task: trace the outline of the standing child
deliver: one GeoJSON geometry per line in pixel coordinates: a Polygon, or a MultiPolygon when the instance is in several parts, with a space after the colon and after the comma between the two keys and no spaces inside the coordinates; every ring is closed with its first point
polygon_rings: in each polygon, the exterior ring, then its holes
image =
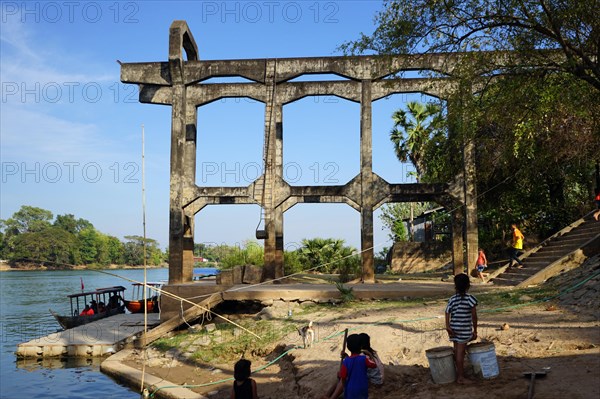
{"type": "Polygon", "coordinates": [[[233,399],[258,399],[256,381],[250,378],[251,370],[251,361],[244,359],[240,359],[234,366],[234,380],[230,398],[233,399]]]}
{"type": "Polygon", "coordinates": [[[334,392],[330,397],[332,399],[337,399],[343,390],[345,399],[368,399],[368,382],[367,369],[373,368],[377,367],[376,363],[366,356],[361,355],[362,345],[362,340],[358,334],[351,334],[347,339],[347,347],[351,354],[343,360],[340,372],[340,380],[334,392]]]}
{"type": "Polygon", "coordinates": [[[464,360],[467,342],[477,339],[477,313],[476,311],[477,299],[473,296],[467,293],[470,287],[470,282],[469,277],[465,274],[457,274],[454,279],[456,294],[451,297],[448,302],[445,313],[446,329],[449,335],[450,339],[454,344],[454,357],[457,375],[456,383],[463,384],[472,383],[472,381],[464,377],[464,360]]]}
{"type": "Polygon", "coordinates": [[[483,272],[486,267],[487,269],[487,259],[484,251],[481,247],[478,250],[478,258],[476,264],[476,268],[478,276],[481,279],[482,283],[485,283],[484,277],[484,273],[483,272]]]}

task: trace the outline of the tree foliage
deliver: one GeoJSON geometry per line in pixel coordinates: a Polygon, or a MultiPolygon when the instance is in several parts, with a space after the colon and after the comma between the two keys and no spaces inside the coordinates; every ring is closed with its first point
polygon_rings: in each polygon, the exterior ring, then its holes
{"type": "MultiPolygon", "coordinates": [[[[72,214],[60,215],[52,222],[52,212],[39,208],[24,205],[8,219],[0,221],[0,257],[15,261],[24,261],[55,266],[80,265],[96,265],[123,264],[138,265],[143,264],[143,238],[138,236],[126,236],[127,242],[123,243],[118,238],[104,234],[95,229],[92,223],[84,219],[78,219],[72,214]]],[[[147,250],[148,264],[157,265],[164,261],[164,255],[155,240],[147,239],[148,245],[147,250]]]]}
{"type": "MultiPolygon", "coordinates": [[[[388,238],[393,242],[409,241],[409,233],[405,224],[403,221],[411,217],[410,203],[390,203],[382,206],[382,212],[379,217],[383,224],[383,229],[389,229],[388,238]]],[[[412,212],[415,217],[421,214],[432,207],[430,203],[413,203],[413,208],[412,212]]]]}
{"type": "Polygon", "coordinates": [[[500,245],[505,229],[514,221],[519,221],[529,234],[545,237],[587,212],[591,206],[594,167],[600,160],[600,70],[598,66],[600,43],[600,1],[568,0],[557,2],[538,0],[508,0],[489,2],[471,0],[460,2],[429,0],[396,0],[386,2],[382,11],[375,16],[375,32],[341,46],[347,52],[389,54],[455,52],[473,51],[462,56],[452,76],[461,88],[447,98],[447,121],[449,134],[432,136],[431,145],[413,146],[412,151],[419,151],[411,157],[423,163],[422,182],[449,182],[461,171],[462,144],[474,141],[480,239],[483,245],[500,245]],[[496,51],[496,61],[513,61],[503,66],[477,55],[482,51],[496,51]]]}
{"type": "MultiPolygon", "coordinates": [[[[501,0],[497,1],[475,0],[456,1],[438,0],[394,0],[385,2],[383,10],[376,15],[375,20],[377,27],[372,35],[363,35],[359,40],[344,44],[341,49],[353,53],[374,52],[378,54],[424,53],[491,50],[500,51],[515,51],[527,65],[543,66],[548,70],[568,73],[600,90],[600,0],[570,0],[558,1],[536,0],[501,0]],[[552,50],[560,53],[561,57],[549,57],[547,53],[532,50],[552,50]]],[[[491,71],[498,71],[499,65],[479,65],[491,71]]],[[[509,73],[520,66],[502,70],[509,73]]]]}
{"type": "Polygon", "coordinates": [[[360,268],[360,259],[355,249],[344,245],[344,240],[340,239],[324,238],[314,238],[312,239],[303,239],[301,248],[298,251],[299,260],[304,270],[313,270],[325,273],[337,273],[347,277],[352,276],[358,272],[360,268]]]}
{"type": "Polygon", "coordinates": [[[445,121],[442,116],[441,105],[430,102],[425,104],[418,102],[409,102],[407,105],[407,110],[401,109],[397,110],[392,116],[394,123],[393,127],[390,133],[390,140],[392,141],[396,155],[401,162],[405,162],[410,161],[414,165],[417,175],[417,180],[420,181],[426,170],[428,163],[424,156],[432,150],[427,148],[434,143],[439,141],[439,136],[444,136],[445,132],[445,121]]]}
{"type": "Polygon", "coordinates": [[[129,235],[124,237],[126,241],[123,246],[123,261],[129,265],[140,265],[144,264],[144,244],[146,248],[146,264],[151,265],[159,265],[163,260],[164,256],[160,249],[157,241],[150,238],[143,239],[144,237],[136,235],[129,235]]]}

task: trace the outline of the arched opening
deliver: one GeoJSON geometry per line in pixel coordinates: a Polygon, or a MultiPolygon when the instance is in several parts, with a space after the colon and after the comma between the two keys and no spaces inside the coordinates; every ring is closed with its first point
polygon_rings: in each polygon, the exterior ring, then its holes
{"type": "Polygon", "coordinates": [[[284,147],[283,151],[284,165],[283,172],[285,181],[294,186],[309,185],[344,185],[359,173],[360,163],[360,105],[334,96],[310,96],[291,103],[284,106],[283,113],[284,147]]]}
{"type": "Polygon", "coordinates": [[[250,184],[263,173],[264,107],[263,103],[245,97],[243,98],[225,98],[205,105],[198,108],[196,185],[211,187],[217,186],[234,187],[244,187],[250,184]]]}
{"type": "MultiPolygon", "coordinates": [[[[257,224],[260,219],[260,207],[257,205],[236,205],[208,205],[195,215],[194,234],[194,238],[196,246],[201,245],[205,247],[229,246],[242,249],[250,244],[262,246],[263,242],[255,239],[255,231],[257,224]]],[[[196,256],[202,256],[202,254],[195,253],[196,256]]]]}

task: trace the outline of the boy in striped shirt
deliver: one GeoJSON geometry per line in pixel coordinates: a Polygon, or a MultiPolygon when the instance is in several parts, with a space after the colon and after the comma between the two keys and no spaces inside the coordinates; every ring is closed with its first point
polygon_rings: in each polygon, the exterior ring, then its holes
{"type": "Polygon", "coordinates": [[[467,384],[473,382],[464,376],[464,360],[467,342],[477,339],[477,313],[476,311],[477,299],[473,296],[467,293],[470,287],[470,282],[469,277],[463,273],[455,276],[454,279],[456,294],[451,297],[448,302],[445,313],[446,329],[449,335],[450,339],[454,344],[454,357],[457,374],[457,378],[456,382],[460,384],[467,384]]]}

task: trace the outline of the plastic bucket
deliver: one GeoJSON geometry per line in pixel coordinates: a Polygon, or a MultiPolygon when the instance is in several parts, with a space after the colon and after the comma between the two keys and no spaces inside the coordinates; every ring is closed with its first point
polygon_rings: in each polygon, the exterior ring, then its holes
{"type": "Polygon", "coordinates": [[[489,342],[481,342],[468,345],[467,350],[469,355],[469,359],[473,367],[474,373],[478,376],[487,379],[493,378],[499,376],[499,368],[495,352],[494,344],[489,342]]]}
{"type": "Polygon", "coordinates": [[[453,355],[453,347],[437,347],[427,350],[426,351],[426,356],[428,360],[433,381],[437,384],[445,384],[454,382],[456,379],[456,373],[453,355]]]}

